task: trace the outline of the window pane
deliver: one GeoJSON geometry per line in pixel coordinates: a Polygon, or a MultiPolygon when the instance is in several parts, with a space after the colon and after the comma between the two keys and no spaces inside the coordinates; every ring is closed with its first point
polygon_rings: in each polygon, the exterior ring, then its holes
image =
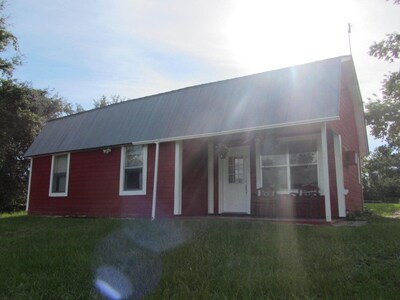
{"type": "Polygon", "coordinates": [[[285,165],[287,164],[286,159],[286,145],[281,143],[279,144],[274,144],[268,141],[263,144],[262,151],[262,166],[268,166],[285,165]]]}
{"type": "Polygon", "coordinates": [[[291,176],[291,189],[298,189],[301,185],[305,185],[310,184],[318,185],[318,180],[317,165],[309,165],[305,166],[295,166],[290,168],[291,176]]]}
{"type": "Polygon", "coordinates": [[[296,153],[290,154],[290,164],[313,164],[317,163],[317,152],[305,152],[303,153],[296,153]]]}
{"type": "Polygon", "coordinates": [[[314,152],[317,150],[316,140],[312,139],[306,139],[304,140],[298,140],[289,142],[288,146],[289,148],[289,152],[292,153],[314,152]]]}
{"type": "Polygon", "coordinates": [[[314,140],[305,140],[301,141],[289,142],[289,150],[290,156],[289,161],[290,159],[290,164],[308,164],[317,163],[317,150],[316,141],[314,140]]]}
{"type": "Polygon", "coordinates": [[[124,190],[141,190],[142,188],[142,168],[138,168],[136,169],[126,169],[125,171],[124,190]]]}
{"type": "Polygon", "coordinates": [[[64,155],[54,156],[53,174],[52,185],[51,190],[52,188],[52,193],[64,193],[66,190],[66,178],[68,163],[68,154],[64,155]]]}
{"type": "Polygon", "coordinates": [[[66,173],[59,173],[53,175],[53,181],[52,192],[55,193],[62,193],[66,191],[66,173]]]}
{"type": "Polygon", "coordinates": [[[54,159],[54,173],[66,173],[67,171],[67,165],[68,155],[62,155],[58,156],[55,156],[54,159]]]}
{"type": "Polygon", "coordinates": [[[284,142],[279,142],[276,140],[268,140],[263,143],[262,148],[261,150],[263,155],[280,154],[285,154],[286,152],[286,143],[284,142]]]}
{"type": "Polygon", "coordinates": [[[139,167],[143,166],[143,146],[138,145],[140,146],[126,146],[125,159],[125,167],[139,167]]]}
{"type": "Polygon", "coordinates": [[[244,179],[244,161],[243,157],[229,157],[228,164],[228,171],[229,175],[228,177],[229,183],[243,183],[244,179]]]}
{"type": "Polygon", "coordinates": [[[264,155],[260,158],[262,158],[262,166],[270,166],[285,165],[287,164],[286,159],[286,154],[280,154],[276,155],[264,155]]]}
{"type": "Polygon", "coordinates": [[[272,187],[277,190],[286,190],[288,189],[287,178],[287,168],[285,167],[274,167],[270,168],[263,168],[262,173],[263,171],[263,187],[272,187]]]}

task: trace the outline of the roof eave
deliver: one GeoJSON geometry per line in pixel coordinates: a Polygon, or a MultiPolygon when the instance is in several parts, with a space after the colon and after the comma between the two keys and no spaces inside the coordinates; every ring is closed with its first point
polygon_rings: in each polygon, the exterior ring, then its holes
{"type": "MultiPolygon", "coordinates": [[[[194,139],[215,137],[225,135],[235,134],[256,131],[274,129],[297,126],[308,125],[321,123],[332,121],[336,121],[340,119],[339,115],[338,116],[330,117],[322,118],[292,122],[253,127],[237,129],[238,130],[230,130],[218,132],[208,133],[193,135],[180,136],[167,138],[148,140],[134,141],[129,143],[135,145],[139,145],[157,143],[162,143],[180,141],[194,139]]],[[[116,144],[112,145],[106,145],[90,149],[82,148],[84,149],[72,149],[61,152],[84,151],[103,148],[108,147],[112,147],[119,146],[122,144],[116,144]]],[[[48,152],[50,153],[42,153],[25,156],[25,158],[31,158],[41,156],[51,155],[56,153],[48,152]]]]}

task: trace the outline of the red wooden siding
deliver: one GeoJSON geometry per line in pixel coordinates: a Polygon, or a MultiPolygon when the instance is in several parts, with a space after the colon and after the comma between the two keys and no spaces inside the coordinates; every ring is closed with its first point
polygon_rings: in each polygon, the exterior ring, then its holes
{"type": "MultiPolygon", "coordinates": [[[[173,216],[174,204],[174,198],[175,164],[175,141],[170,143],[166,143],[160,144],[159,155],[158,177],[157,182],[157,193],[156,216],[161,217],[169,216],[173,216]]],[[[152,191],[148,194],[152,194],[152,191]]],[[[154,144],[153,147],[154,150],[154,144]]],[[[154,165],[154,159],[153,162],[154,165]]]]}
{"type": "MultiPolygon", "coordinates": [[[[341,135],[342,143],[342,149],[343,159],[345,159],[345,151],[353,151],[359,155],[359,144],[357,132],[353,104],[348,90],[343,83],[342,85],[340,107],[340,121],[330,122],[329,127],[336,133],[341,135]]],[[[346,210],[351,212],[362,211],[363,199],[362,186],[359,181],[358,166],[355,164],[351,165],[343,164],[344,182],[344,188],[349,190],[348,196],[345,196],[346,202],[346,210]]],[[[333,191],[331,186],[331,194],[337,191],[333,191]]],[[[334,169],[334,163],[332,167],[334,169]]]]}
{"type": "Polygon", "coordinates": [[[182,176],[182,215],[206,215],[208,212],[208,142],[205,138],[201,140],[191,140],[183,142],[182,176]]]}
{"type": "MultiPolygon", "coordinates": [[[[147,179],[146,195],[124,196],[119,196],[120,158],[121,147],[112,148],[111,154],[105,155],[101,149],[95,150],[71,153],[70,162],[68,197],[48,197],[51,162],[51,156],[39,157],[33,159],[29,213],[36,214],[77,215],[108,216],[134,216],[151,217],[154,170],[155,145],[148,145],[148,152],[147,179]]],[[[157,216],[173,216],[174,162],[174,143],[160,144],[159,170],[157,194],[157,216]]]]}

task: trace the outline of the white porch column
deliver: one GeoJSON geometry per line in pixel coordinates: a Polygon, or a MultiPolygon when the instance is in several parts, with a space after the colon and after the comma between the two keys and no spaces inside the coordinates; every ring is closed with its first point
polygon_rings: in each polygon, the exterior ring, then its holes
{"type": "Polygon", "coordinates": [[[325,122],[324,124],[321,128],[321,140],[322,148],[321,146],[322,154],[322,159],[323,183],[324,190],[325,206],[325,210],[326,220],[327,222],[331,222],[331,207],[330,192],[329,171],[328,158],[327,137],[327,127],[325,122]]]}
{"type": "Polygon", "coordinates": [[[31,186],[32,171],[33,163],[33,158],[30,158],[30,165],[29,174],[28,189],[27,194],[26,207],[26,211],[28,211],[29,207],[30,194],[31,186]]]}
{"type": "Polygon", "coordinates": [[[214,143],[209,141],[208,146],[208,214],[214,214],[214,143]]]}
{"type": "Polygon", "coordinates": [[[337,189],[338,203],[338,207],[339,217],[346,217],[346,211],[345,200],[344,187],[343,164],[342,155],[342,151],[341,136],[336,134],[335,133],[333,139],[334,143],[335,163],[336,175],[337,189]]]}
{"type": "Polygon", "coordinates": [[[153,220],[155,219],[156,211],[156,198],[157,186],[158,170],[159,152],[159,142],[154,143],[156,144],[155,162],[154,175],[153,191],[152,206],[152,214],[151,219],[153,220]]]}
{"type": "Polygon", "coordinates": [[[261,151],[260,140],[257,138],[255,141],[255,157],[256,179],[256,188],[262,188],[262,177],[261,158],[261,151]]]}
{"type": "Polygon", "coordinates": [[[181,215],[182,213],[182,141],[177,141],[175,144],[175,171],[174,192],[174,215],[181,215]]]}

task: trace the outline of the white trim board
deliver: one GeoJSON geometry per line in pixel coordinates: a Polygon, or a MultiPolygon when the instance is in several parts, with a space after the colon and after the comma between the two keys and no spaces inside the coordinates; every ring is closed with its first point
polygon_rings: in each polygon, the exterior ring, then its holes
{"type": "Polygon", "coordinates": [[[182,141],[177,141],[175,144],[175,168],[174,189],[174,215],[181,215],[182,213],[182,148],[183,144],[182,141]]]}
{"type": "Polygon", "coordinates": [[[346,217],[346,205],[345,201],[344,182],[343,168],[342,149],[341,136],[336,134],[333,135],[334,147],[335,164],[336,176],[337,189],[338,205],[338,211],[339,217],[346,217]]]}
{"type": "Polygon", "coordinates": [[[147,160],[148,154],[147,156],[148,149],[147,145],[143,145],[143,157],[142,178],[142,189],[140,190],[124,190],[124,185],[125,167],[126,145],[121,147],[120,172],[119,185],[119,195],[121,196],[142,195],[146,195],[147,181],[147,160]]]}
{"type": "Polygon", "coordinates": [[[209,141],[208,146],[208,214],[214,214],[214,143],[209,141]]]}
{"type": "Polygon", "coordinates": [[[30,169],[29,176],[28,187],[26,203],[26,211],[30,210],[29,209],[30,194],[31,186],[32,173],[33,165],[33,158],[30,158],[30,169]]]}
{"type": "Polygon", "coordinates": [[[326,220],[327,222],[331,222],[332,218],[331,217],[331,205],[330,192],[329,171],[328,155],[327,140],[327,129],[326,122],[321,128],[321,140],[322,148],[321,146],[322,152],[322,163],[323,179],[325,203],[325,214],[326,220]]]}
{"type": "Polygon", "coordinates": [[[222,131],[220,132],[199,134],[195,135],[179,136],[168,138],[153,140],[136,141],[131,143],[134,145],[145,144],[150,144],[158,142],[162,143],[163,142],[168,142],[180,140],[187,140],[191,139],[211,137],[232,134],[269,129],[289,127],[304,125],[316,124],[324,122],[335,121],[340,120],[339,116],[332,117],[302,121],[276,124],[261,126],[252,127],[239,129],[222,131]]]}

